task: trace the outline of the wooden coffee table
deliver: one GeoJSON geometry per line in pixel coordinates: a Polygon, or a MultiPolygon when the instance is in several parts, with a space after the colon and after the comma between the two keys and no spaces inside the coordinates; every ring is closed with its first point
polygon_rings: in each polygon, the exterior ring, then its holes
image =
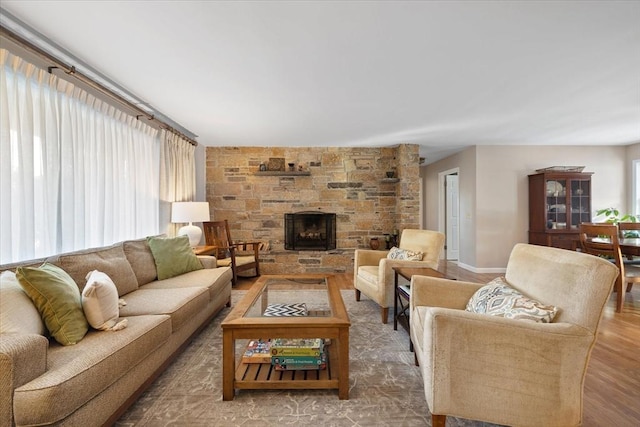
{"type": "Polygon", "coordinates": [[[236,389],[337,389],[339,399],[349,399],[349,335],[350,321],[339,289],[331,276],[316,274],[294,275],[262,276],[257,281],[221,324],[223,332],[223,401],[233,400],[236,389]],[[325,347],[327,353],[327,368],[320,370],[276,371],[269,363],[236,363],[236,340],[245,339],[270,339],[272,338],[329,338],[331,343],[325,347]],[[298,317],[264,317],[263,312],[270,303],[294,303],[306,303],[309,315],[298,317]]]}

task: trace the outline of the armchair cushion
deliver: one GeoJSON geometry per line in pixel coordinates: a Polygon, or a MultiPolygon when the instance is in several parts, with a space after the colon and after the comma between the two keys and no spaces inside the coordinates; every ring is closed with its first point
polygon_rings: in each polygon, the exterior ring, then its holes
{"type": "Polygon", "coordinates": [[[535,300],[528,298],[508,284],[503,277],[498,277],[476,291],[467,304],[466,311],[474,313],[485,314],[519,320],[526,320],[545,323],[551,323],[559,309],[552,305],[546,305],[535,300]]]}
{"type": "Polygon", "coordinates": [[[387,259],[403,260],[414,261],[421,261],[423,257],[423,252],[403,249],[393,246],[387,255],[387,259]]]}

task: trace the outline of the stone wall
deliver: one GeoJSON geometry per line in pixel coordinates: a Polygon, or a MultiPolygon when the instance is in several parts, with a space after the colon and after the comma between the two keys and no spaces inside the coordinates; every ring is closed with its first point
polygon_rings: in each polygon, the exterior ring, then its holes
{"type": "Polygon", "coordinates": [[[370,237],[382,237],[394,229],[419,228],[419,157],[417,145],[401,145],[396,147],[372,148],[342,148],[334,147],[314,148],[274,147],[207,147],[207,199],[210,203],[212,219],[229,221],[234,240],[269,242],[270,249],[261,255],[261,269],[263,274],[334,272],[352,272],[354,249],[368,247],[370,237]],[[284,251],[284,213],[301,211],[333,212],[337,214],[337,249],[330,251],[284,251]],[[260,164],[267,164],[270,158],[285,158],[285,163],[295,163],[296,172],[300,167],[310,175],[285,175],[267,176],[259,174],[260,164]],[[386,171],[395,171],[396,180],[386,179],[386,171]]]}

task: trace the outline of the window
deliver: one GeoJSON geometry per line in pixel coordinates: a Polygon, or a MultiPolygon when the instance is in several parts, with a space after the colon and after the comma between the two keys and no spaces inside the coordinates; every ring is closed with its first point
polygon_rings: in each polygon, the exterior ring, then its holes
{"type": "Polygon", "coordinates": [[[0,264],[49,256],[53,254],[114,243],[125,239],[157,234],[159,229],[161,139],[156,129],[100,100],[69,82],[62,80],[8,52],[0,49],[0,208],[0,264]]]}

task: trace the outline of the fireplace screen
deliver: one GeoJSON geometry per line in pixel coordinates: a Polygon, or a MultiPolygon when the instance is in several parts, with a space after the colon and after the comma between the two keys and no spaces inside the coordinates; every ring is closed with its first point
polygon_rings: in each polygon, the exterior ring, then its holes
{"type": "Polygon", "coordinates": [[[307,212],[289,213],[285,214],[285,249],[290,250],[330,250],[336,248],[336,213],[323,213],[311,211],[307,212]]]}

